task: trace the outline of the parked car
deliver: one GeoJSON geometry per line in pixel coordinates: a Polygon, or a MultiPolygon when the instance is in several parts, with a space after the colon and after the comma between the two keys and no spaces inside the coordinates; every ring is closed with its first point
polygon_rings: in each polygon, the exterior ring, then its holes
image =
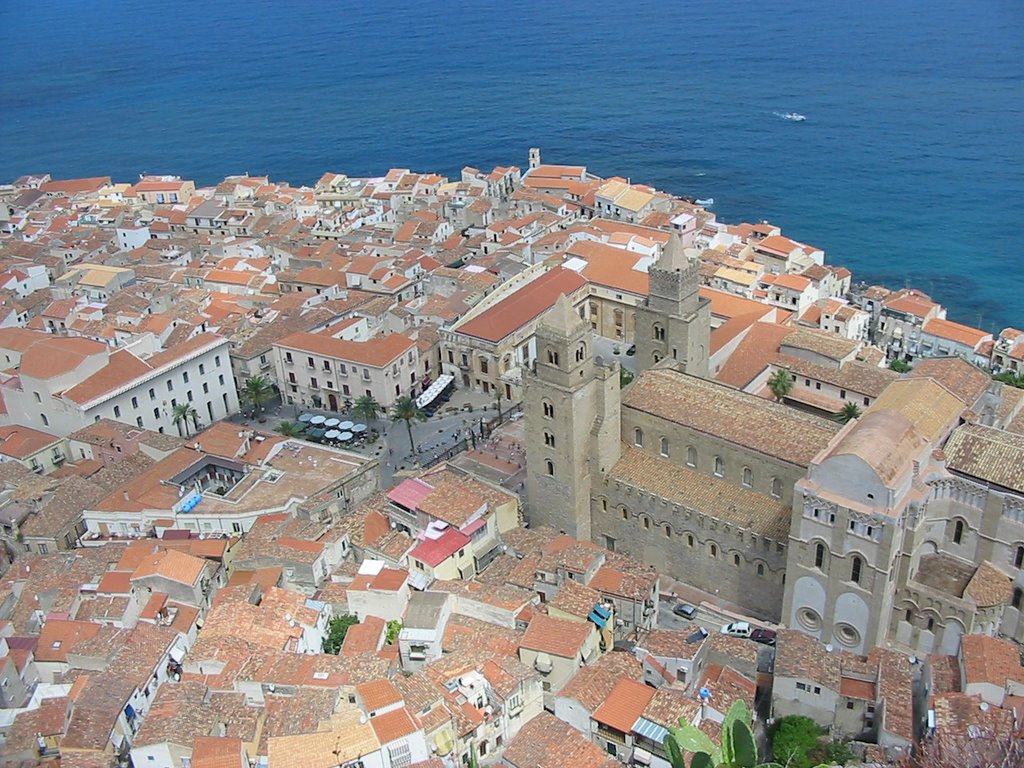
{"type": "Polygon", "coordinates": [[[763,644],[774,646],[776,642],[776,631],[764,628],[754,628],[750,635],[750,639],[763,644]]]}
{"type": "Polygon", "coordinates": [[[750,638],[752,630],[750,623],[742,622],[733,622],[725,625],[720,629],[721,634],[729,635],[733,637],[750,638]]]}
{"type": "Polygon", "coordinates": [[[693,619],[698,609],[694,606],[685,602],[681,602],[674,606],[672,610],[675,615],[688,619],[693,619]]]}
{"type": "Polygon", "coordinates": [[[627,348],[626,353],[627,356],[631,356],[635,355],[636,351],[636,345],[634,344],[627,348]]]}

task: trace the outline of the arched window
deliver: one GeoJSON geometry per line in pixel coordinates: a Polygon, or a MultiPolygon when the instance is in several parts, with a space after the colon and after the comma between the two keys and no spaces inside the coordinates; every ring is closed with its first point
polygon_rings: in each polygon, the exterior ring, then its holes
{"type": "Polygon", "coordinates": [[[664,528],[664,532],[666,537],[670,538],[672,534],[672,530],[670,526],[666,525],[664,528]]]}
{"type": "Polygon", "coordinates": [[[718,549],[717,551],[717,547],[715,544],[711,544],[710,547],[710,553],[711,557],[717,557],[718,549]]]}
{"type": "Polygon", "coordinates": [[[654,364],[658,364],[659,363],[661,359],[661,355],[659,353],[655,352],[652,355],[652,360],[654,364]]]}
{"type": "Polygon", "coordinates": [[[555,474],[554,465],[552,460],[548,459],[545,463],[547,475],[552,476],[555,474]]]}
{"type": "Polygon", "coordinates": [[[644,529],[649,529],[650,527],[650,518],[646,516],[643,516],[643,525],[644,529]]]}
{"type": "Polygon", "coordinates": [[[688,534],[687,537],[687,542],[688,546],[692,548],[693,547],[695,542],[692,534],[688,534]]]}
{"type": "Polygon", "coordinates": [[[554,418],[554,408],[552,404],[547,401],[543,401],[543,413],[544,417],[549,418],[554,418]]]}
{"type": "Polygon", "coordinates": [[[545,430],[544,435],[544,444],[549,447],[554,447],[555,443],[555,438],[553,434],[545,430]]]}
{"type": "Polygon", "coordinates": [[[621,511],[623,521],[624,520],[628,520],[629,518],[629,512],[627,508],[623,507],[621,511]]]}
{"type": "Polygon", "coordinates": [[[668,438],[662,437],[660,441],[660,452],[661,456],[666,457],[670,457],[670,446],[668,438]]]}
{"type": "Polygon", "coordinates": [[[694,446],[687,446],[687,465],[690,467],[696,467],[697,463],[697,452],[694,446]]]}
{"type": "Polygon", "coordinates": [[[758,577],[759,576],[764,576],[764,564],[762,563],[758,563],[756,569],[758,577]]]}
{"type": "Polygon", "coordinates": [[[547,361],[549,364],[558,365],[559,363],[559,356],[557,352],[549,348],[546,353],[547,353],[547,361]]]}
{"type": "Polygon", "coordinates": [[[861,584],[862,560],[859,556],[854,556],[852,561],[851,570],[851,576],[850,580],[855,583],[861,584]]]}
{"type": "Polygon", "coordinates": [[[1021,568],[1024,564],[1024,545],[1018,545],[1016,549],[1014,560],[1014,567],[1021,568]]]}
{"type": "Polygon", "coordinates": [[[638,427],[634,429],[634,444],[638,447],[643,447],[644,443],[644,437],[643,430],[638,427]]]}
{"type": "Polygon", "coordinates": [[[1017,609],[1021,609],[1022,601],[1024,601],[1024,591],[1020,590],[1022,589],[1018,587],[1013,590],[1012,606],[1017,609]]]}
{"type": "Polygon", "coordinates": [[[652,331],[653,331],[652,335],[654,340],[660,341],[664,341],[665,337],[665,329],[660,323],[654,323],[652,331]]]}
{"type": "Polygon", "coordinates": [[[748,467],[744,467],[742,475],[742,484],[748,488],[752,486],[752,470],[748,467]]]}
{"type": "Polygon", "coordinates": [[[927,623],[927,627],[928,631],[932,631],[934,628],[934,618],[929,618],[927,623]]]}
{"type": "Polygon", "coordinates": [[[781,498],[782,494],[782,481],[778,478],[773,478],[772,483],[772,496],[776,498],[781,498]]]}
{"type": "Polygon", "coordinates": [[[954,543],[960,544],[963,538],[964,526],[963,521],[957,520],[955,524],[953,539],[954,543]]]}
{"type": "Polygon", "coordinates": [[[720,456],[714,456],[714,472],[715,476],[720,477],[724,476],[724,462],[720,456]]]}
{"type": "Polygon", "coordinates": [[[820,569],[823,566],[825,550],[824,544],[818,543],[815,549],[815,567],[820,569]]]}
{"type": "Polygon", "coordinates": [[[580,344],[575,353],[575,358],[577,362],[581,362],[585,359],[586,355],[586,344],[580,344]]]}
{"type": "Polygon", "coordinates": [[[733,559],[734,565],[738,567],[740,564],[740,557],[738,554],[734,554],[733,559]]]}

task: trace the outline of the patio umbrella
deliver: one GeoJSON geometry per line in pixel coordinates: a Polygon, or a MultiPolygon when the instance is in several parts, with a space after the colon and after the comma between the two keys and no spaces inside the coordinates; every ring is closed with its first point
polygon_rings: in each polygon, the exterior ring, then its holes
{"type": "Polygon", "coordinates": [[[316,428],[309,431],[308,435],[312,438],[317,439],[321,439],[325,436],[326,432],[325,430],[316,428]]]}
{"type": "Polygon", "coordinates": [[[340,433],[338,439],[343,441],[347,441],[353,439],[353,433],[346,431],[340,433]]]}
{"type": "Polygon", "coordinates": [[[336,418],[328,418],[324,423],[324,427],[337,427],[341,421],[336,418]]]}
{"type": "Polygon", "coordinates": [[[326,421],[326,417],[319,415],[314,416],[310,419],[310,423],[316,425],[322,425],[326,421]]]}
{"type": "Polygon", "coordinates": [[[341,433],[338,431],[333,429],[328,431],[324,434],[326,439],[337,439],[341,433]]]}
{"type": "Polygon", "coordinates": [[[363,424],[356,424],[351,427],[351,432],[358,434],[363,433],[367,431],[367,425],[363,424]]]}
{"type": "Polygon", "coordinates": [[[350,430],[353,426],[353,422],[349,421],[343,421],[337,425],[339,430],[350,430]]]}
{"type": "Polygon", "coordinates": [[[313,414],[305,413],[298,417],[298,421],[303,423],[311,421],[314,417],[313,414]]]}

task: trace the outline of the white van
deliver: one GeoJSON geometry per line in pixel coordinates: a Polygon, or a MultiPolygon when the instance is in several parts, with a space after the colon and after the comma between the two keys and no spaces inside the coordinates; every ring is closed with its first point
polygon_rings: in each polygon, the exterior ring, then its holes
{"type": "Polygon", "coordinates": [[[752,631],[751,625],[747,622],[735,622],[722,626],[720,633],[734,637],[745,638],[749,638],[752,631]]]}

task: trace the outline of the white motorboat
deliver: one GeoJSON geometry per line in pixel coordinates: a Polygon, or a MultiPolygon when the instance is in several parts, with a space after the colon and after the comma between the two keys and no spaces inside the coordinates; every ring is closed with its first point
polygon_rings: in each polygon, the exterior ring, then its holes
{"type": "Polygon", "coordinates": [[[790,112],[782,115],[783,118],[787,120],[797,122],[801,122],[806,120],[806,116],[795,112],[790,112]]]}
{"type": "Polygon", "coordinates": [[[696,199],[695,202],[696,205],[705,206],[714,206],[715,202],[714,198],[708,198],[704,199],[696,199]]]}

